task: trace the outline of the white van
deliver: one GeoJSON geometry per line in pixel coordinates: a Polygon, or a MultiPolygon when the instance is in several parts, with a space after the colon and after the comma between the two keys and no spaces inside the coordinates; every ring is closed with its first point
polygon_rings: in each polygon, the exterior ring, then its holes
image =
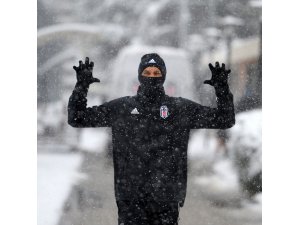
{"type": "Polygon", "coordinates": [[[141,57],[145,54],[150,53],[157,53],[164,59],[167,69],[166,80],[164,84],[166,94],[170,96],[178,96],[190,99],[195,101],[194,90],[194,84],[191,66],[185,51],[181,49],[168,47],[156,47],[140,45],[132,45],[122,49],[116,59],[113,68],[113,72],[111,80],[111,86],[112,90],[108,99],[112,99],[125,96],[131,96],[136,94],[139,85],[138,76],[138,69],[141,57]]]}

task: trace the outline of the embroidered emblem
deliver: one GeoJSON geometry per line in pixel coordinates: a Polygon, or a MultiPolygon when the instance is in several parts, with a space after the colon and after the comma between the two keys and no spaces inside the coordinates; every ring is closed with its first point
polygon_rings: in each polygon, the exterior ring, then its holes
{"type": "Polygon", "coordinates": [[[147,63],[155,63],[157,62],[153,59],[152,59],[147,63]]]}
{"type": "Polygon", "coordinates": [[[161,106],[160,109],[160,116],[164,119],[166,119],[169,115],[168,107],[166,106],[161,106]]]}
{"type": "Polygon", "coordinates": [[[134,108],[131,112],[131,114],[139,114],[138,110],[136,109],[138,108],[134,108]]]}

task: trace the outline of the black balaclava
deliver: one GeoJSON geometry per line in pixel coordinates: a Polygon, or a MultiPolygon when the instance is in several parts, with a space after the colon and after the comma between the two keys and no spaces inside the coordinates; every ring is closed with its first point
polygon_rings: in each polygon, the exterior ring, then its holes
{"type": "Polygon", "coordinates": [[[166,76],[166,67],[163,59],[156,53],[150,53],[143,56],[142,55],[141,61],[139,65],[138,72],[138,77],[140,84],[140,88],[139,86],[138,93],[139,97],[143,98],[144,101],[150,102],[154,102],[158,100],[165,95],[163,84],[165,80],[166,76]],[[142,73],[144,69],[152,66],[156,67],[161,70],[162,76],[163,77],[146,77],[142,76],[142,73]]]}

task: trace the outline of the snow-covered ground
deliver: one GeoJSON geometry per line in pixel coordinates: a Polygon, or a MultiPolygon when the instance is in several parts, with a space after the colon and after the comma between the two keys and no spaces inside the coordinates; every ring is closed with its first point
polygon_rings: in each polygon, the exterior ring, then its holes
{"type": "Polygon", "coordinates": [[[66,200],[71,190],[72,186],[76,184],[83,176],[79,172],[80,166],[82,162],[82,156],[79,154],[66,154],[42,153],[44,154],[39,153],[37,159],[37,206],[38,210],[37,217],[37,225],[56,225],[59,221],[63,208],[64,203],[66,200]]]}

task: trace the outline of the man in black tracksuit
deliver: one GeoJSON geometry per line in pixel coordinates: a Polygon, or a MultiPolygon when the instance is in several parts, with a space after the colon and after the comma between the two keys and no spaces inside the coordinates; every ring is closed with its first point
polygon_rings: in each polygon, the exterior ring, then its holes
{"type": "MultiPolygon", "coordinates": [[[[74,127],[112,127],[112,134],[115,196],[118,208],[119,224],[126,225],[130,224],[139,225],[163,225],[173,225],[178,224],[179,208],[183,206],[186,194],[187,176],[187,150],[190,130],[202,128],[224,129],[233,127],[235,120],[233,97],[229,89],[227,81],[230,70],[225,70],[225,65],[220,66],[217,61],[214,67],[209,63],[213,78],[204,82],[215,87],[217,99],[217,108],[210,108],[180,97],[171,97],[165,94],[163,86],[166,76],[166,68],[163,59],[156,53],[143,55],[138,70],[138,77],[140,84],[136,95],[119,98],[100,105],[87,108],[87,93],[90,84],[100,81],[92,76],[93,62],[89,63],[88,57],[84,63],[79,60],[79,67],[74,66],[77,76],[77,82],[74,90],[69,100],[68,111],[68,123],[74,127]]],[[[184,80],[184,74],[180,75],[184,80]]]]}

